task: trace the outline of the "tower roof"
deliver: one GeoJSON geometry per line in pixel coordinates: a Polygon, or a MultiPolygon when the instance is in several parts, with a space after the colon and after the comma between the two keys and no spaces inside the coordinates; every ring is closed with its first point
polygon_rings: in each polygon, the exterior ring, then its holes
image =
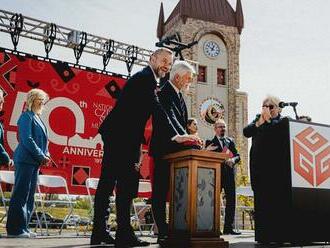
{"type": "Polygon", "coordinates": [[[159,15],[157,30],[157,37],[162,37],[164,32],[164,16],[163,3],[161,3],[159,15]]]}
{"type": "MultiPolygon", "coordinates": [[[[240,34],[244,25],[244,20],[242,8],[241,4],[241,0],[237,0],[236,5],[236,12],[226,0],[180,0],[166,21],[163,25],[165,25],[175,18],[179,17],[185,22],[188,17],[220,24],[230,26],[237,27],[240,34]]],[[[161,24],[159,21],[158,25],[157,34],[158,38],[162,38],[163,33],[158,31],[161,24]]],[[[160,13],[159,20],[161,20],[161,13],[164,19],[164,14],[162,11],[162,4],[160,13]]]]}
{"type": "Polygon", "coordinates": [[[241,2],[241,0],[237,0],[236,5],[236,27],[237,27],[240,34],[241,34],[242,30],[244,26],[244,19],[242,7],[241,2]]]}

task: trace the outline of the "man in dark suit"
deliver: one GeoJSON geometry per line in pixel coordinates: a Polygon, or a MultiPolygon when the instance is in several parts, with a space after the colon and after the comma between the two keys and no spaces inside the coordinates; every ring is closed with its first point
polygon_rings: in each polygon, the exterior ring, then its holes
{"type": "Polygon", "coordinates": [[[235,178],[235,172],[234,165],[240,161],[240,156],[237,150],[233,139],[225,135],[226,131],[226,124],[224,120],[218,119],[214,125],[215,137],[211,140],[206,140],[206,146],[211,145],[219,147],[213,151],[228,153],[227,154],[231,157],[221,165],[221,189],[225,190],[226,205],[225,210],[225,219],[223,233],[224,234],[238,235],[242,233],[233,231],[235,213],[236,201],[235,178]]]}
{"type": "Polygon", "coordinates": [[[140,160],[140,148],[144,138],[144,131],[146,123],[153,112],[158,111],[163,127],[174,137],[176,142],[183,142],[191,139],[178,134],[176,130],[170,122],[164,111],[162,111],[156,94],[157,81],[168,73],[171,67],[173,60],[173,54],[169,49],[161,48],[154,52],[150,59],[149,65],[142,70],[133,75],[127,82],[114,108],[104,120],[99,129],[104,145],[104,153],[101,174],[95,197],[93,230],[91,238],[91,244],[94,245],[105,243],[109,244],[115,243],[117,247],[124,247],[147,246],[150,244],[140,240],[136,237],[130,224],[130,210],[132,199],[137,196],[139,176],[140,160]],[[109,214],[109,197],[113,190],[116,183],[116,201],[117,223],[116,242],[108,233],[106,227],[109,214]]]}
{"type": "MultiPolygon", "coordinates": [[[[152,194],[152,207],[154,218],[158,228],[158,242],[166,238],[168,234],[168,226],[166,222],[166,200],[169,187],[169,182],[170,172],[169,163],[163,159],[164,155],[181,150],[186,148],[181,144],[179,144],[173,140],[174,138],[172,134],[165,131],[158,114],[157,113],[153,117],[153,129],[150,147],[150,154],[154,160],[154,180],[152,194]]],[[[186,135],[187,133],[185,129],[188,117],[187,108],[181,92],[187,90],[192,81],[195,72],[192,66],[188,63],[184,61],[177,61],[174,64],[170,73],[170,79],[162,87],[158,94],[159,100],[166,113],[180,135],[186,135]]],[[[196,140],[199,141],[199,140],[196,136],[196,140]]]]}

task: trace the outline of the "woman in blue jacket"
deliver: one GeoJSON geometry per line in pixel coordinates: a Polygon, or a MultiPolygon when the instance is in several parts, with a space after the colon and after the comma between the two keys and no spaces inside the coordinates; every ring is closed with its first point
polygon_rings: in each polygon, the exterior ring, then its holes
{"type": "Polygon", "coordinates": [[[19,143],[14,153],[15,177],[15,184],[9,207],[6,227],[8,236],[12,237],[25,238],[35,237],[37,235],[28,229],[28,224],[30,220],[34,204],[34,197],[36,186],[39,167],[47,164],[50,160],[50,156],[48,152],[48,132],[46,127],[40,117],[42,113],[45,103],[48,99],[48,95],[43,90],[37,89],[32,89],[27,93],[26,106],[26,110],[21,115],[18,121],[18,125],[19,143]]]}

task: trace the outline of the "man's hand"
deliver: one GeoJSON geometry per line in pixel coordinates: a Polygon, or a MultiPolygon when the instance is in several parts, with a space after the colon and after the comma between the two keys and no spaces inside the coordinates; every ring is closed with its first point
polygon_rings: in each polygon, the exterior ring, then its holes
{"type": "Polygon", "coordinates": [[[210,144],[204,148],[206,149],[204,150],[212,151],[216,150],[218,147],[218,146],[211,143],[212,144],[210,144]]]}
{"type": "Polygon", "coordinates": [[[175,141],[178,143],[182,143],[190,141],[191,142],[198,142],[196,143],[202,145],[203,143],[201,139],[198,136],[194,135],[190,135],[186,134],[184,135],[177,135],[174,140],[175,141]]]}
{"type": "Polygon", "coordinates": [[[138,172],[139,172],[141,167],[143,158],[144,156],[143,150],[143,146],[141,143],[140,148],[140,152],[139,161],[140,162],[134,163],[134,169],[138,172]]]}
{"type": "Polygon", "coordinates": [[[139,172],[142,164],[140,161],[139,163],[135,163],[134,165],[134,169],[138,172],[139,172]]]}

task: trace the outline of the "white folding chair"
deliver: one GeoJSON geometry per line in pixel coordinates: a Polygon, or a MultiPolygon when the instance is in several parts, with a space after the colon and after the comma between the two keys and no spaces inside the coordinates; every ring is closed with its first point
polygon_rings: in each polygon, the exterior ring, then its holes
{"type": "MultiPolygon", "coordinates": [[[[244,213],[248,211],[252,211],[254,208],[251,206],[242,205],[238,205],[239,199],[238,201],[239,196],[251,197],[252,199],[254,196],[253,191],[251,187],[249,186],[243,186],[236,188],[236,205],[235,224],[235,229],[238,230],[238,220],[237,216],[236,216],[239,210],[243,213],[242,214],[243,227],[244,229],[244,213]]],[[[251,224],[252,226],[251,216],[250,214],[250,218],[251,224]]]]}
{"type": "MultiPolygon", "coordinates": [[[[91,189],[94,190],[96,190],[98,186],[99,180],[99,178],[87,178],[85,182],[87,192],[90,203],[90,208],[89,212],[90,220],[87,226],[86,225],[86,230],[87,230],[89,225],[93,223],[94,213],[94,201],[93,197],[91,193],[91,189]]],[[[110,202],[109,207],[114,207],[115,205],[115,191],[114,189],[112,196],[110,196],[110,202]]]]}
{"type": "MultiPolygon", "coordinates": [[[[151,235],[154,227],[154,220],[152,215],[151,206],[151,205],[146,203],[146,199],[143,197],[139,197],[133,200],[133,211],[134,209],[133,221],[136,221],[140,232],[141,237],[143,234],[142,226],[148,226],[150,227],[149,232],[151,235]],[[152,218],[152,219],[151,223],[146,223],[145,214],[148,210],[150,211],[152,218]],[[137,199],[141,199],[138,202],[137,199]]],[[[151,194],[152,190],[152,188],[151,184],[149,180],[140,180],[139,183],[138,193],[141,194],[151,194]]]]}
{"type": "Polygon", "coordinates": [[[98,185],[99,179],[97,178],[87,178],[85,182],[86,188],[90,203],[91,206],[93,207],[94,202],[92,198],[92,196],[90,190],[91,189],[96,190],[98,185]]]}
{"type": "MultiPolygon", "coordinates": [[[[0,173],[0,189],[2,200],[3,205],[5,210],[5,215],[1,218],[0,223],[1,223],[8,214],[8,203],[10,202],[10,198],[6,198],[2,188],[1,185],[1,183],[6,183],[14,186],[15,180],[15,172],[13,171],[7,171],[1,170],[0,173]]],[[[37,219],[37,224],[35,225],[35,229],[36,231],[38,227],[40,228],[42,234],[42,227],[39,219],[37,215],[36,217],[37,219]]],[[[13,188],[12,186],[12,190],[13,192],[13,188]]]]}
{"type": "MultiPolygon", "coordinates": [[[[71,199],[68,188],[66,180],[63,177],[54,175],[39,175],[38,178],[38,190],[40,199],[39,199],[41,206],[43,214],[43,220],[45,224],[47,232],[47,235],[49,235],[48,226],[48,224],[52,224],[46,220],[45,211],[45,206],[48,205],[59,204],[63,205],[63,204],[68,206],[68,213],[64,219],[60,229],[59,234],[61,234],[63,229],[66,224],[67,226],[68,219],[72,216],[73,210],[73,206],[74,202],[71,199]],[[66,196],[66,200],[47,200],[43,199],[42,194],[40,188],[40,186],[42,186],[50,188],[65,188],[66,196]]],[[[77,223],[75,223],[75,229],[77,234],[79,236],[77,223]]]]}
{"type": "Polygon", "coordinates": [[[97,178],[87,178],[85,182],[87,192],[89,201],[90,201],[90,205],[89,214],[90,219],[86,227],[85,232],[85,234],[88,229],[89,225],[93,224],[93,220],[94,216],[93,212],[94,208],[94,201],[90,191],[91,189],[96,190],[98,185],[99,179],[97,178]]]}
{"type": "Polygon", "coordinates": [[[2,202],[3,205],[5,210],[5,215],[1,218],[0,223],[5,219],[8,214],[8,204],[6,204],[10,202],[10,197],[6,197],[3,190],[1,186],[1,183],[5,183],[7,184],[14,185],[15,180],[14,171],[10,171],[0,170],[0,190],[2,202]]]}

